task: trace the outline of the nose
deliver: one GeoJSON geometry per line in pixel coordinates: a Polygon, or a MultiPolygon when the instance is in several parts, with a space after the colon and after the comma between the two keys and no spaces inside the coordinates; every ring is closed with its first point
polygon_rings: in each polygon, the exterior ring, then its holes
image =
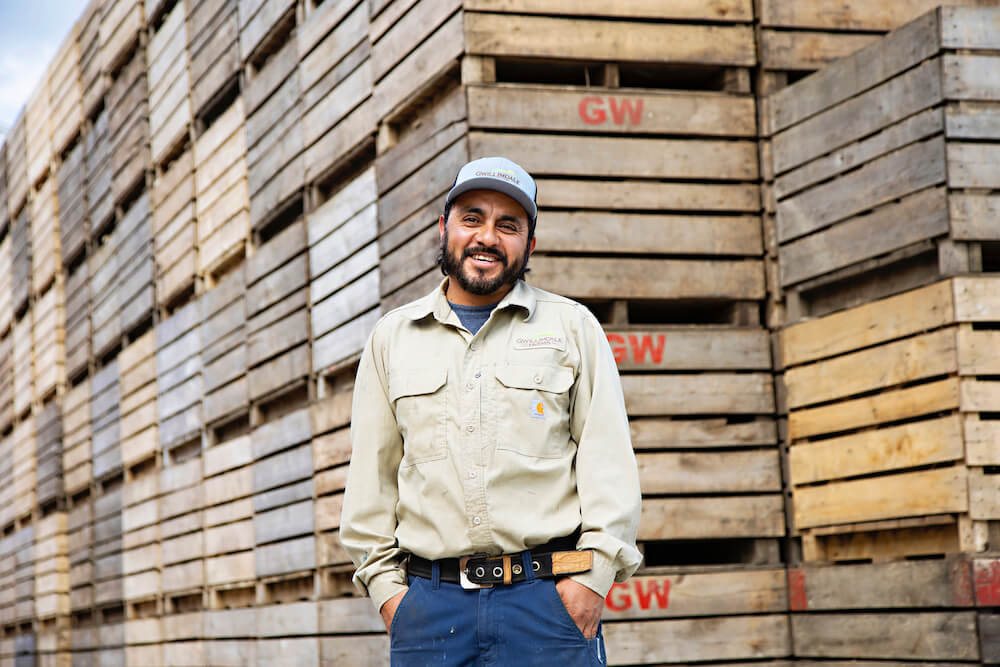
{"type": "Polygon", "coordinates": [[[479,243],[485,247],[491,247],[497,245],[497,235],[494,223],[490,221],[481,225],[477,228],[476,239],[479,243]]]}

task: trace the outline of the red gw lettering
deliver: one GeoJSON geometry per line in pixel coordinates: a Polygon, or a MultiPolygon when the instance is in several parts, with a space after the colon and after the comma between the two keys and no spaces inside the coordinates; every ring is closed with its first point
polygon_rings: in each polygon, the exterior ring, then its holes
{"type": "Polygon", "coordinates": [[[586,123],[592,125],[598,125],[608,122],[610,109],[610,120],[616,125],[639,125],[642,117],[643,99],[628,99],[624,98],[618,99],[609,96],[606,101],[603,97],[588,96],[580,100],[578,107],[578,112],[581,119],[586,123]]]}
{"type": "Polygon", "coordinates": [[[608,333],[607,339],[611,347],[616,363],[621,363],[627,361],[631,353],[631,358],[634,363],[640,364],[644,363],[661,364],[663,360],[663,354],[665,346],[665,334],[654,335],[650,334],[628,334],[627,339],[624,334],[608,333]]]}
{"type": "Polygon", "coordinates": [[[606,598],[606,607],[615,611],[624,611],[633,607],[633,602],[637,603],[639,609],[648,610],[654,605],[659,609],[667,609],[669,606],[670,580],[665,578],[660,580],[633,580],[627,583],[614,583],[606,598]]]}

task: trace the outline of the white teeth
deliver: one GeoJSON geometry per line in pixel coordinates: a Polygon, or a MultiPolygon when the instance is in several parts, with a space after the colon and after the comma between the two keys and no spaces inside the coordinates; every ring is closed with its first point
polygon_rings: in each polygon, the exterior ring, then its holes
{"type": "Polygon", "coordinates": [[[480,261],[487,261],[492,262],[497,260],[495,258],[491,256],[481,255],[475,254],[477,255],[473,255],[473,258],[480,261]]]}

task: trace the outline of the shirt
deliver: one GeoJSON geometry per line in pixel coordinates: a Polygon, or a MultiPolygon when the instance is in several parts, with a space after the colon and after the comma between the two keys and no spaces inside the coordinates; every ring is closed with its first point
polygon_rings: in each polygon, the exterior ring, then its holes
{"type": "Polygon", "coordinates": [[[635,544],[641,502],[637,470],[617,367],[600,324],[583,305],[518,282],[496,307],[475,336],[465,329],[445,299],[446,278],[439,288],[422,299],[389,312],[377,323],[362,353],[354,390],[351,431],[352,453],[340,527],[341,540],[357,567],[354,582],[379,607],[407,586],[401,562],[408,552],[430,560],[480,553],[495,555],[526,550],[581,529],[576,548],[595,551],[592,570],[572,577],[604,597],[614,581],[624,581],[642,560],[635,544]]]}
{"type": "Polygon", "coordinates": [[[474,335],[478,332],[488,319],[497,304],[495,303],[482,306],[468,306],[449,302],[449,305],[458,316],[461,323],[468,331],[474,335]]]}

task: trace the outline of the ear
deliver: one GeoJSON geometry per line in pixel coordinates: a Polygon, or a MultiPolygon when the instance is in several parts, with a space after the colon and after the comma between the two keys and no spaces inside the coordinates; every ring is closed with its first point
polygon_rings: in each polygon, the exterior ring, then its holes
{"type": "Polygon", "coordinates": [[[529,256],[534,252],[537,239],[538,238],[534,235],[533,235],[530,241],[529,246],[529,256]]]}
{"type": "Polygon", "coordinates": [[[439,233],[439,240],[443,240],[445,231],[445,219],[442,213],[439,217],[438,225],[439,233]]]}

